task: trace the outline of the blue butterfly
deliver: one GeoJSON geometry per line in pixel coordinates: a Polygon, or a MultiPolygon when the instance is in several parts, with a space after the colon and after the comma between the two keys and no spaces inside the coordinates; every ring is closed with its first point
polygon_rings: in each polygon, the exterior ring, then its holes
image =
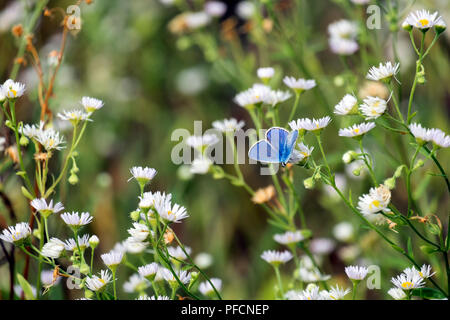
{"type": "Polygon", "coordinates": [[[266,139],[258,141],[254,145],[250,147],[248,154],[249,158],[258,161],[266,163],[281,163],[284,167],[289,160],[294,149],[298,134],[297,130],[290,132],[283,128],[277,127],[271,127],[266,133],[266,139]]]}

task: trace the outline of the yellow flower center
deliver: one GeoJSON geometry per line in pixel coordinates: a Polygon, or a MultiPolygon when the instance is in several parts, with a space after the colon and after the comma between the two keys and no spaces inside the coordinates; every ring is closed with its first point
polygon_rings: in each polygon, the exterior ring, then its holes
{"type": "Polygon", "coordinates": [[[103,284],[105,284],[105,280],[101,278],[97,279],[103,284]]]}
{"type": "Polygon", "coordinates": [[[353,130],[355,134],[357,134],[361,131],[359,130],[361,129],[357,128],[353,130]]]}
{"type": "Polygon", "coordinates": [[[380,202],[378,200],[374,200],[370,205],[370,207],[374,206],[378,208],[379,206],[380,208],[380,202]]]}
{"type": "Polygon", "coordinates": [[[421,25],[423,27],[429,24],[429,20],[427,19],[422,19],[418,21],[421,25]]]}
{"type": "Polygon", "coordinates": [[[405,281],[407,282],[404,282],[400,285],[405,289],[411,289],[413,287],[413,283],[409,281],[405,281]]]}
{"type": "Polygon", "coordinates": [[[15,98],[16,94],[17,96],[17,91],[11,88],[10,89],[10,90],[15,98]]]}
{"type": "Polygon", "coordinates": [[[166,213],[169,215],[173,214],[174,213],[170,210],[166,213]]]}

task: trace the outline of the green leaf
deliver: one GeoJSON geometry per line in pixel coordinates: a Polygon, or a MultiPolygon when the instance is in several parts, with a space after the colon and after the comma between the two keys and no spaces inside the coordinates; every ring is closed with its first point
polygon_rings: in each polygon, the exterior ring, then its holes
{"type": "Polygon", "coordinates": [[[434,235],[439,235],[441,232],[441,230],[438,225],[433,223],[428,220],[426,224],[426,228],[428,232],[434,235]]]}
{"type": "Polygon", "coordinates": [[[413,289],[411,293],[413,297],[414,296],[421,297],[421,298],[426,299],[442,299],[446,298],[444,294],[441,292],[435,289],[431,288],[422,288],[418,289],[413,289]]]}
{"type": "Polygon", "coordinates": [[[407,249],[408,255],[412,258],[414,258],[414,254],[413,250],[411,237],[408,237],[407,245],[407,249]]]}
{"type": "Polygon", "coordinates": [[[25,299],[30,300],[36,300],[36,298],[34,296],[33,291],[31,286],[28,282],[21,274],[17,273],[17,279],[20,285],[21,286],[25,296],[25,299]]]}
{"type": "Polygon", "coordinates": [[[438,252],[440,252],[438,251],[440,250],[435,247],[427,245],[422,245],[421,247],[420,245],[420,249],[423,250],[421,251],[427,254],[432,254],[438,252]]]}

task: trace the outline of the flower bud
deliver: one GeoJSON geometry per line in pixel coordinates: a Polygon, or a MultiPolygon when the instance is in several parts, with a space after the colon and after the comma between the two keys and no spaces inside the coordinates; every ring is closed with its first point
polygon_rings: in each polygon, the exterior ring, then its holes
{"type": "Polygon", "coordinates": [[[343,154],[342,159],[342,161],[346,164],[348,164],[352,162],[356,159],[358,154],[354,151],[350,150],[343,154]]]}
{"type": "Polygon", "coordinates": [[[134,210],[136,211],[132,211],[130,214],[130,216],[133,221],[137,221],[138,220],[140,216],[140,211],[138,210],[134,210]]]}
{"type": "Polygon", "coordinates": [[[406,21],[404,23],[403,21],[402,28],[405,30],[409,32],[413,29],[413,26],[411,25],[406,21]]]}
{"type": "Polygon", "coordinates": [[[99,239],[96,235],[94,235],[89,238],[89,244],[92,249],[95,249],[99,243],[100,240],[99,239]]]}
{"type": "Polygon", "coordinates": [[[386,179],[383,183],[387,188],[391,190],[395,188],[396,182],[395,178],[393,177],[386,179]]]}
{"type": "Polygon", "coordinates": [[[72,173],[68,180],[70,184],[74,185],[78,183],[79,181],[79,180],[76,174],[73,173],[73,175],[72,173]]]}
{"type": "Polygon", "coordinates": [[[360,176],[361,172],[361,171],[363,168],[363,166],[361,166],[357,168],[352,171],[352,173],[356,176],[360,176]]]}
{"type": "Polygon", "coordinates": [[[28,145],[29,141],[29,140],[26,136],[22,136],[19,141],[19,144],[24,147],[26,147],[28,145]]]}
{"type": "Polygon", "coordinates": [[[315,185],[315,181],[313,177],[308,177],[310,178],[305,179],[303,182],[305,188],[308,189],[313,189],[315,185]]]}
{"type": "Polygon", "coordinates": [[[417,161],[416,162],[413,168],[413,171],[417,169],[418,169],[424,165],[424,161],[421,159],[420,159],[417,161]]]}

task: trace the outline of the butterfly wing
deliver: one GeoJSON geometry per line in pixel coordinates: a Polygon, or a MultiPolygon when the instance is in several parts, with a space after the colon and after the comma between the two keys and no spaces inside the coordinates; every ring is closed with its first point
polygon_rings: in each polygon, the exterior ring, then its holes
{"type": "Polygon", "coordinates": [[[295,130],[291,132],[290,132],[287,138],[286,146],[284,150],[284,152],[282,156],[282,162],[286,163],[287,162],[288,162],[291,155],[295,147],[295,144],[297,140],[298,136],[298,132],[299,131],[295,130]]]}
{"type": "Polygon", "coordinates": [[[277,148],[279,155],[279,161],[282,163],[286,163],[289,159],[295,146],[296,141],[298,136],[298,131],[296,130],[290,132],[283,128],[277,127],[273,127],[268,130],[266,134],[267,139],[276,150],[277,148]]]}
{"type": "Polygon", "coordinates": [[[280,162],[278,150],[273,147],[267,140],[261,140],[257,142],[251,147],[250,148],[248,154],[249,158],[250,158],[257,161],[268,163],[278,163],[280,162]]]}

